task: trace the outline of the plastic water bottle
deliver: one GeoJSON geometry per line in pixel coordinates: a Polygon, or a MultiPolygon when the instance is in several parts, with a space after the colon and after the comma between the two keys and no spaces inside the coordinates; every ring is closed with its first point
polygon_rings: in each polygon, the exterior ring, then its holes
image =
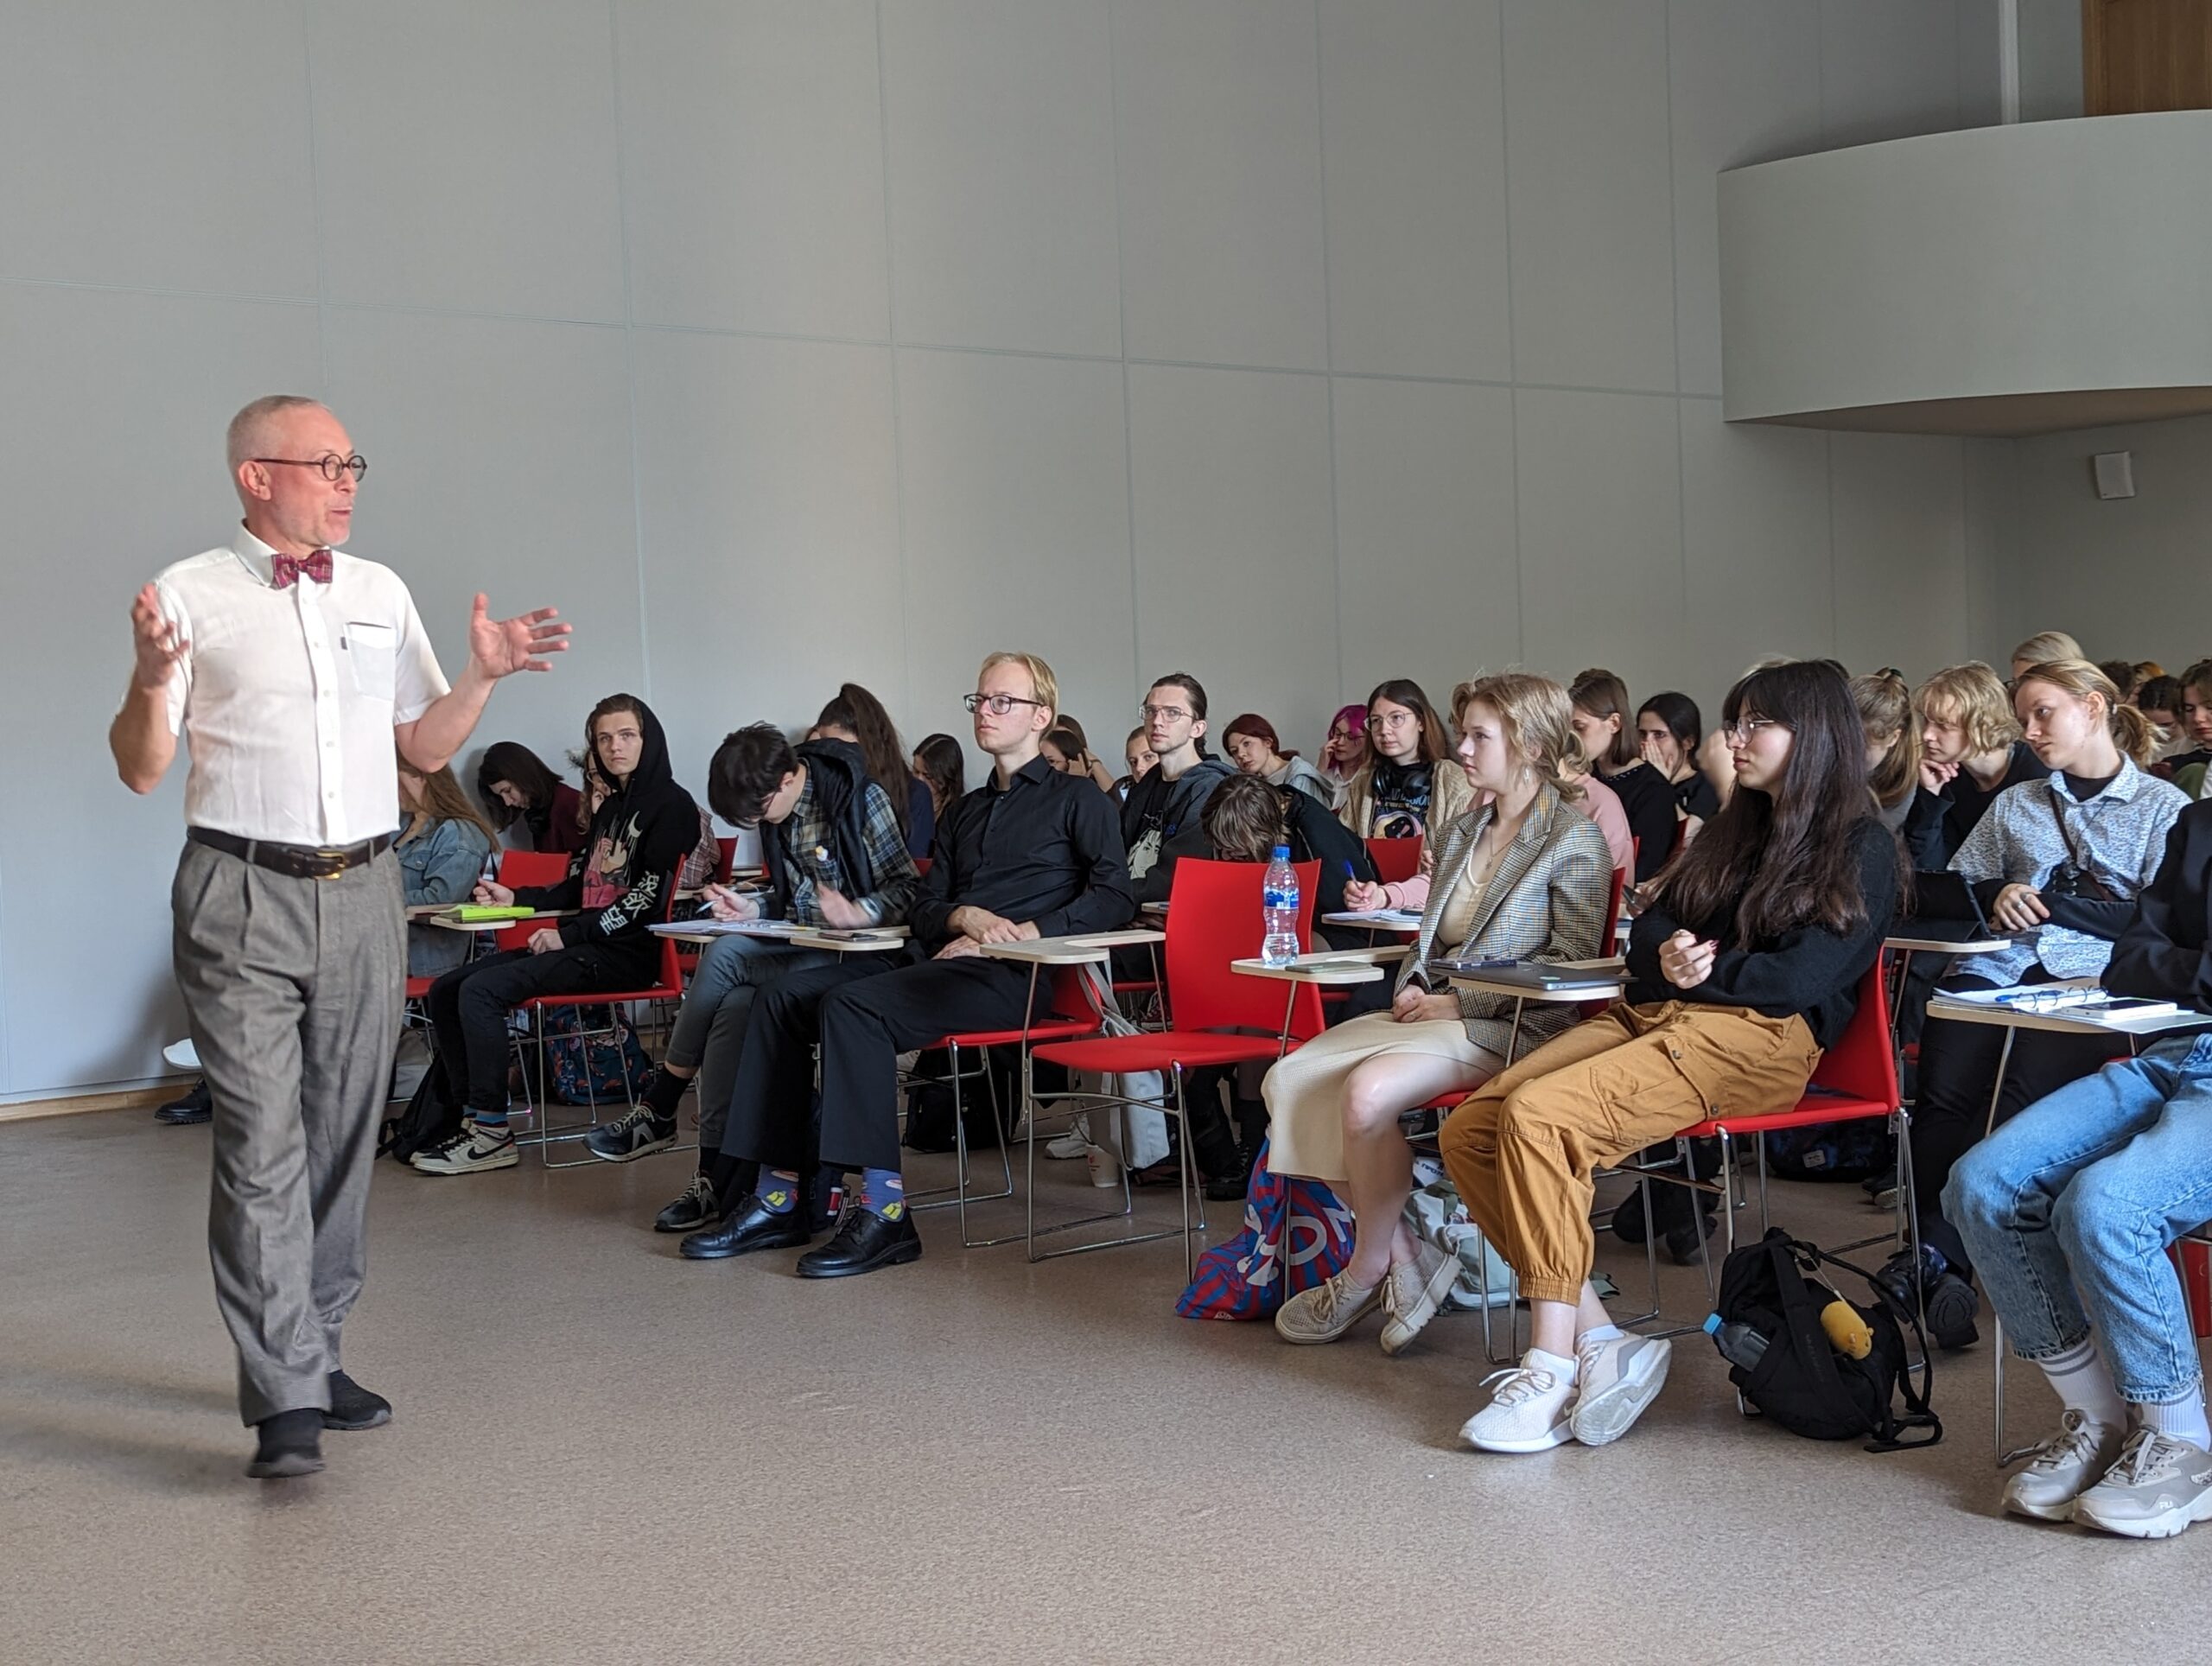
{"type": "Polygon", "coordinates": [[[1719,1314],[1713,1313],[1704,1323],[1703,1329],[1713,1337],[1719,1351],[1727,1361],[1748,1372],[1756,1367],[1769,1345],[1769,1339],[1749,1326],[1738,1321],[1723,1321],[1719,1314]]]}
{"type": "Polygon", "coordinates": [[[1300,899],[1298,878],[1289,859],[1287,844],[1277,844],[1274,848],[1263,881],[1263,909],[1264,935],[1261,957],[1267,965],[1279,966],[1289,963],[1299,953],[1297,924],[1300,899]]]}

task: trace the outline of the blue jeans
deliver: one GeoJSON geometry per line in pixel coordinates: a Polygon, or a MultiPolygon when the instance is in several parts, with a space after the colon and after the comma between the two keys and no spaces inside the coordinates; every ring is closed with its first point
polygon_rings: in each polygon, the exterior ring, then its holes
{"type": "Polygon", "coordinates": [[[798,948],[775,939],[729,935],[717,938],[704,950],[672,1027],[665,1055],[667,1062],[683,1069],[696,1069],[703,1154],[718,1150],[755,995],[761,986],[795,971],[810,970],[838,958],[830,951],[798,948]]]}
{"type": "Polygon", "coordinates": [[[1989,1299],[2023,1359],[2044,1360],[2079,1345],[2094,1325],[2122,1397],[2132,1403],[2168,1402],[2192,1393],[2202,1380],[2197,1345],[2178,1276],[2164,1250],[2212,1217],[2212,1035],[2166,1040],[2134,1059],[2113,1063],[2030,1105],[1956,1163],[1943,1194],[1945,1213],[1964,1237],[1989,1299]]]}

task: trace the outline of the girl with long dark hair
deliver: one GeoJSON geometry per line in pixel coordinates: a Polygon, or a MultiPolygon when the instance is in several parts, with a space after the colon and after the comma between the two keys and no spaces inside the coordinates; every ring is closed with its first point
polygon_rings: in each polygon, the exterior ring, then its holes
{"type": "Polygon", "coordinates": [[[910,855],[926,855],[933,840],[936,815],[935,798],[927,786],[914,778],[894,724],[879,699],[862,686],[847,682],[822,709],[812,731],[814,735],[846,741],[858,747],[866,760],[869,776],[889,797],[910,855]]]}
{"type": "Polygon", "coordinates": [[[1497,1074],[1453,1113],[1442,1130],[1443,1158],[1472,1218],[1516,1272],[1531,1309],[1531,1349],[1462,1431],[1471,1445],[1503,1453],[1541,1451],[1572,1440],[1602,1446],[1623,1435],[1663,1385],[1670,1345],[1615,1328],[1588,1281],[1594,1249],[1589,1219],[1594,1170],[1703,1121],[1715,1105],[1745,1116],[1778,1112],[1797,1103],[1821,1052],[1842,1035],[1897,907],[1904,867],[1895,837],[1877,821],[1866,791],[1861,725],[1842,668],[1823,660],[1788,663],[1750,673],[1731,690],[1723,710],[1738,784],[1729,802],[1652,886],[1629,945],[1626,998],[1497,1074]]]}
{"type": "Polygon", "coordinates": [[[495,832],[505,833],[519,821],[523,827],[524,848],[534,851],[573,854],[582,849],[589,815],[579,790],[567,783],[528,747],[518,742],[499,741],[485,749],[477,774],[478,795],[495,832]]]}

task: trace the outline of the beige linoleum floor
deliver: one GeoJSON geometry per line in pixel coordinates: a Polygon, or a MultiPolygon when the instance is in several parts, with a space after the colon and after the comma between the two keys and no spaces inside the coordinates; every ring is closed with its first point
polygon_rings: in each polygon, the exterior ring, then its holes
{"type": "MultiPolygon", "coordinates": [[[[1455,1440],[1487,1369],[1472,1315],[1446,1315],[1396,1362],[1376,1349],[1372,1321],[1335,1348],[1291,1350],[1264,1326],[1178,1320],[1179,1253],[1171,1243],[1030,1266],[1016,1245],[962,1254],[947,1214],[924,1215],[921,1263],[837,1285],[799,1282],[783,1256],[692,1266],[645,1226],[687,1172],[679,1155],[615,1167],[431,1180],[378,1165],[370,1287],[348,1329],[348,1365],[398,1407],[388,1428],[327,1438],[325,1474],[278,1485],[251,1483],[203,1245],[207,1130],[162,1129],[136,1110],[0,1126],[0,1661],[42,1662],[1681,1661],[2201,1661],[2211,1655],[2212,1526],[2161,1545],[2122,1542],[1998,1516],[1986,1345],[1937,1378],[1949,1436],[1934,1453],[1877,1457],[1739,1421],[1710,1345],[1684,1338],[1666,1394],[1622,1444],[1522,1459],[1479,1456],[1455,1440]]],[[[1781,1188],[1778,1217],[1833,1241],[1867,1229],[1857,1188],[1781,1188]]],[[[1670,1313],[1703,1315],[1699,1275],[1668,1269],[1670,1313]]],[[[1088,1205],[1078,1164],[1052,1167],[1050,1195],[1088,1205]]],[[[2041,1424],[2051,1402],[2034,1383],[2014,1391],[2021,1426],[2041,1424]]],[[[1617,1246],[1600,1253],[1628,1279],[1641,1272],[1617,1246]]]]}

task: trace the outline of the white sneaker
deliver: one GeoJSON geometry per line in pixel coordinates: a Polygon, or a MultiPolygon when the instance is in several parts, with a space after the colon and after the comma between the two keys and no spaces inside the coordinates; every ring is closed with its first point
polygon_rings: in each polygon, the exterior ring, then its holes
{"type": "Polygon", "coordinates": [[[2038,1519],[2062,1522],[2073,1520],[2076,1498],[2110,1470],[2120,1456],[2125,1432],[2115,1426],[2092,1423],[2080,1409],[2068,1408],[2063,1415],[2061,1430],[2034,1450],[2024,1467],[2008,1479],[2003,1492],[2003,1508],[2008,1511],[2038,1519]]]}
{"type": "Polygon", "coordinates": [[[1318,1284],[1286,1299],[1273,1320],[1279,1335],[1287,1341],[1300,1344],[1325,1344],[1337,1340],[1380,1301],[1387,1281],[1363,1288],[1353,1284],[1345,1272],[1338,1271],[1318,1284]]]}
{"type": "Polygon", "coordinates": [[[1055,1160],[1073,1160],[1085,1159],[1090,1148],[1090,1134],[1087,1113],[1077,1112],[1067,1130],[1047,1142],[1045,1147],[1045,1154],[1055,1160]]]}
{"type": "Polygon", "coordinates": [[[2130,1434],[2118,1459],[2101,1478],[2075,1498],[2072,1518],[2075,1523],[2126,1536],[2145,1539],[2173,1537],[2196,1522],[2212,1518],[2212,1453],[2187,1440],[2145,1428],[2130,1434]]]}
{"type": "Polygon", "coordinates": [[[1393,1265],[1383,1287],[1382,1303],[1387,1318],[1379,1339],[1383,1352],[1394,1356],[1408,1345],[1436,1313],[1458,1277],[1461,1264],[1456,1256],[1448,1256],[1424,1243],[1414,1262],[1393,1265]]]}
{"type": "Polygon", "coordinates": [[[1576,1392],[1573,1383],[1562,1383],[1549,1368],[1529,1364],[1526,1359],[1521,1366],[1491,1375],[1484,1384],[1497,1383],[1490,1402],[1463,1426],[1460,1435],[1477,1449],[1512,1453],[1535,1453],[1556,1447],[1573,1439],[1570,1416],[1576,1392]]]}
{"type": "Polygon", "coordinates": [[[420,1172],[435,1174],[457,1175],[514,1167],[519,1160],[513,1134],[506,1126],[478,1124],[471,1122],[466,1136],[458,1138],[435,1151],[416,1154],[413,1166],[420,1172]]]}
{"type": "Polygon", "coordinates": [[[1575,1440],[1590,1447],[1606,1445],[1624,1434],[1656,1398],[1665,1381],[1671,1352],[1671,1342],[1627,1332],[1618,1338],[1586,1340],[1578,1349],[1578,1397],[1570,1420],[1575,1440]]]}

